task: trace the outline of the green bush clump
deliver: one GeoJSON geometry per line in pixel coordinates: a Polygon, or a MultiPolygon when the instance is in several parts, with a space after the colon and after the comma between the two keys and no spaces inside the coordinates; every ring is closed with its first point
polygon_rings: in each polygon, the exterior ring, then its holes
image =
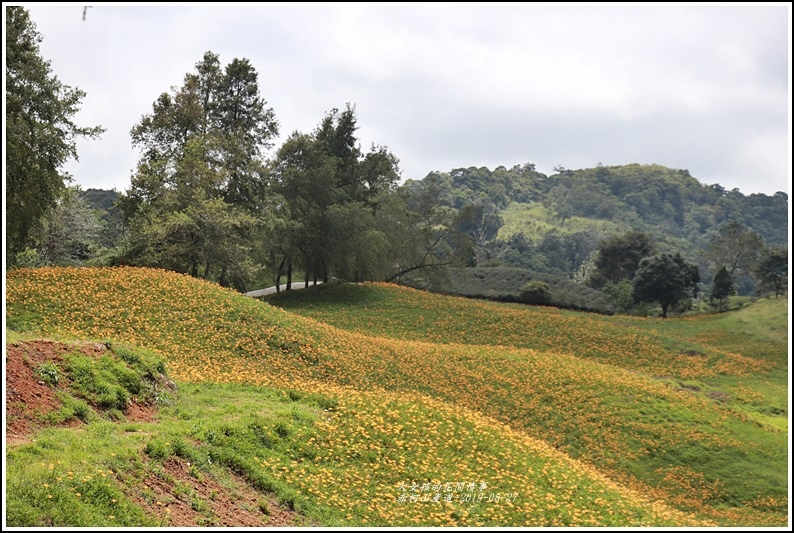
{"type": "Polygon", "coordinates": [[[548,284],[542,281],[536,280],[532,280],[520,288],[519,295],[522,302],[533,304],[545,304],[549,302],[550,298],[550,293],[548,284]]]}
{"type": "Polygon", "coordinates": [[[56,387],[60,379],[60,372],[57,366],[51,362],[45,362],[36,369],[35,374],[46,384],[51,387],[56,387]]]}

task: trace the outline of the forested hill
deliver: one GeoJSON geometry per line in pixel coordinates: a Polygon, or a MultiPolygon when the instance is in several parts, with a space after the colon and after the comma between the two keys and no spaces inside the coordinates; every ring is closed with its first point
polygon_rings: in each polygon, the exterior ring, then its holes
{"type": "Polygon", "coordinates": [[[501,213],[508,209],[511,203],[538,204],[544,208],[533,213],[544,215],[538,222],[545,222],[565,231],[566,226],[581,229],[588,225],[579,219],[575,226],[570,223],[575,217],[591,220],[594,228],[612,227],[616,231],[634,230],[650,232],[660,243],[687,241],[692,250],[702,248],[706,238],[724,224],[737,221],[758,233],[768,245],[785,245],[788,241],[788,194],[779,191],[772,196],[758,193],[746,195],[736,189],[729,191],[718,184],[708,185],[701,183],[686,170],[673,169],[658,165],[633,164],[572,170],[556,167],[557,174],[548,176],[536,171],[532,163],[508,168],[501,166],[492,171],[485,167],[458,168],[447,172],[433,172],[420,181],[408,181],[405,187],[415,190],[430,186],[438,189],[440,198],[450,206],[459,209],[468,204],[492,204],[496,212],[501,213]],[[614,225],[599,224],[598,221],[608,221],[614,225]]]}

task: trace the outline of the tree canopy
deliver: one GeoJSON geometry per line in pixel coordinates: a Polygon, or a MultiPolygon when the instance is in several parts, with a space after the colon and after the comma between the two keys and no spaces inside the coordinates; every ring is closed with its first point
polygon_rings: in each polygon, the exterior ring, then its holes
{"type": "Polygon", "coordinates": [[[787,288],[788,274],[788,251],[786,247],[782,246],[775,246],[764,250],[761,255],[756,265],[755,272],[762,290],[769,289],[774,290],[776,298],[787,288]]]}
{"type": "Polygon", "coordinates": [[[621,235],[614,235],[605,239],[599,243],[593,269],[590,275],[590,286],[599,289],[609,282],[616,283],[623,279],[632,279],[639,268],[641,260],[654,254],[656,248],[649,234],[641,232],[631,231],[621,235]]]}
{"type": "Polygon", "coordinates": [[[732,277],[725,266],[723,265],[714,276],[711,290],[709,298],[712,302],[717,302],[720,311],[725,311],[725,299],[735,292],[735,288],[732,277]]]}
{"type": "Polygon", "coordinates": [[[328,280],[331,275],[344,279],[355,280],[384,275],[383,258],[389,256],[385,249],[389,246],[388,228],[379,226],[376,213],[383,196],[394,192],[399,176],[398,160],[385,147],[373,145],[368,153],[363,153],[356,138],[357,119],[354,107],[348,104],[344,110],[331,109],[312,133],[294,132],[279,149],[270,173],[274,191],[284,198],[289,214],[289,222],[280,240],[280,265],[286,269],[289,288],[293,266],[299,265],[303,268],[306,284],[311,279],[328,280]]]}
{"type": "Polygon", "coordinates": [[[671,306],[697,295],[700,278],[698,266],[688,262],[678,253],[672,254],[667,253],[643,258],[632,282],[633,288],[633,298],[636,303],[646,302],[650,303],[657,302],[662,306],[662,317],[666,319],[668,310],[671,306]]]}
{"type": "Polygon", "coordinates": [[[6,218],[7,222],[6,243],[9,261],[28,245],[32,230],[38,225],[47,211],[55,207],[70,178],[61,172],[62,165],[71,158],[77,159],[76,141],[78,137],[96,138],[104,131],[101,127],[79,127],[73,121],[74,115],[78,112],[85,93],[62,83],[52,71],[51,64],[40,55],[39,43],[43,40],[25,8],[18,6],[6,6],[6,218]]]}
{"type": "Polygon", "coordinates": [[[217,54],[206,52],[193,71],[185,75],[183,85],[169,93],[162,93],[153,104],[151,113],[143,117],[131,130],[132,141],[142,152],[129,189],[121,200],[122,209],[130,226],[130,240],[125,259],[133,263],[164,267],[192,274],[215,278],[222,284],[244,289],[256,270],[251,257],[255,236],[264,229],[275,227],[273,207],[279,200],[265,194],[267,187],[266,170],[262,155],[278,132],[278,124],[273,111],[259,94],[258,75],[248,60],[236,58],[222,68],[217,54]]]}

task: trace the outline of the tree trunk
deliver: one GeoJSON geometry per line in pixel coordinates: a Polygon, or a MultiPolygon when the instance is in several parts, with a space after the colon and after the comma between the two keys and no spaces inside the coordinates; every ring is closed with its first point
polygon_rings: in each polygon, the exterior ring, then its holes
{"type": "Polygon", "coordinates": [[[282,274],[282,270],[286,259],[286,256],[284,256],[281,261],[277,269],[275,284],[276,288],[276,293],[280,293],[280,278],[282,274]]]}
{"type": "Polygon", "coordinates": [[[286,289],[287,291],[291,290],[292,276],[292,262],[291,257],[288,258],[287,267],[287,280],[286,289]]]}

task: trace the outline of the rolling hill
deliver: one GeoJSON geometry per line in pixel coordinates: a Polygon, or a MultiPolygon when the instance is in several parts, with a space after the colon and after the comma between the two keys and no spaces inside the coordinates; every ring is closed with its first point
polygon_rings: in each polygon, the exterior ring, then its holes
{"type": "MultiPolygon", "coordinates": [[[[294,300],[289,312],[187,276],[150,269],[20,269],[7,275],[7,326],[15,335],[86,339],[144,347],[161,358],[180,389],[179,398],[159,415],[168,427],[145,426],[149,435],[127,445],[129,461],[145,447],[151,459],[169,459],[167,443],[180,442],[181,457],[204,458],[232,469],[260,489],[269,490],[319,524],[336,525],[785,525],[787,502],[786,341],[774,327],[762,327],[754,316],[658,321],[519,307],[444,297],[388,285],[328,285],[283,296],[294,300]],[[502,494],[500,502],[466,501],[464,491],[450,490],[459,500],[443,503],[445,484],[486,484],[485,495],[502,494]],[[254,400],[236,407],[235,394],[291,399],[295,404],[258,409],[254,400]],[[440,501],[412,502],[425,485],[440,501]],[[747,320],[744,338],[722,320],[747,320]],[[209,413],[213,411],[237,413],[229,418],[209,413]]],[[[51,452],[37,442],[9,452],[12,472],[29,457],[51,452]]],[[[771,301],[759,311],[774,326],[784,308],[771,301]]]]}

